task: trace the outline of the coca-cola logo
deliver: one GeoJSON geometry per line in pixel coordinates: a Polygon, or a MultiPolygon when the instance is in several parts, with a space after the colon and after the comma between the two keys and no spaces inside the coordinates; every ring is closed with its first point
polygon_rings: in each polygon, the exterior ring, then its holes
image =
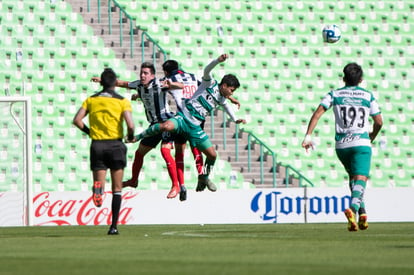
{"type": "MultiPolygon", "coordinates": [[[[35,196],[33,200],[34,217],[43,221],[36,225],[110,225],[112,221],[112,212],[110,207],[101,206],[103,207],[97,208],[93,203],[91,195],[86,199],[54,199],[50,192],[42,192],[35,196]]],[[[132,207],[127,207],[128,201],[136,197],[139,193],[127,191],[122,196],[122,200],[121,211],[120,209],[118,224],[127,224],[132,218],[132,207]]],[[[112,192],[105,192],[104,199],[108,196],[112,192]]]]}

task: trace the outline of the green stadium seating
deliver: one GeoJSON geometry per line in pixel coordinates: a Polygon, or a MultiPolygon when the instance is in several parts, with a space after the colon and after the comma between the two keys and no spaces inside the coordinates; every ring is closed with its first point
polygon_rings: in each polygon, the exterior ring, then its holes
{"type": "MultiPolygon", "coordinates": [[[[137,25],[148,28],[150,35],[159,41],[169,52],[170,57],[180,61],[185,70],[200,74],[205,63],[222,51],[229,51],[232,58],[215,72],[218,76],[227,71],[237,73],[243,86],[234,94],[243,103],[238,115],[250,117],[246,130],[260,128],[260,137],[267,140],[286,164],[298,163],[305,175],[313,176],[315,185],[334,186],[342,184],[345,173],[336,159],[332,143],[334,130],[331,113],[325,115],[314,134],[320,146],[309,156],[304,156],[299,145],[294,140],[300,141],[310,116],[322,96],[333,87],[342,85],[340,73],[345,62],[356,61],[364,65],[366,86],[376,93],[383,109],[388,146],[388,159],[380,150],[374,158],[383,170],[383,177],[376,177],[377,171],[372,167],[372,186],[389,186],[390,176],[397,167],[387,168],[387,163],[398,163],[398,159],[406,156],[411,148],[409,138],[413,133],[414,125],[411,82],[413,62],[411,56],[413,22],[410,18],[412,7],[409,1],[388,1],[345,3],[333,4],[327,1],[299,1],[295,2],[271,1],[200,1],[186,2],[157,0],[149,2],[118,0],[137,20],[137,25]],[[329,22],[337,22],[341,27],[343,39],[335,44],[327,45],[321,44],[320,27],[329,22]],[[317,168],[321,173],[307,169],[310,164],[314,165],[316,156],[322,152],[324,158],[324,167],[317,168]],[[215,28],[222,25],[224,35],[219,37],[215,28]],[[338,175],[332,175],[330,169],[333,162],[338,175]],[[158,24],[154,29],[154,16],[158,24]]],[[[124,63],[116,59],[113,50],[104,47],[102,39],[94,36],[91,28],[84,24],[82,16],[74,11],[67,1],[58,1],[51,5],[49,1],[19,1],[3,0],[2,5],[0,32],[3,38],[0,42],[1,53],[0,76],[2,86],[13,94],[24,92],[34,98],[34,136],[41,134],[44,140],[42,158],[46,154],[49,143],[57,147],[62,135],[70,153],[68,158],[75,162],[88,154],[88,142],[81,133],[71,126],[71,119],[82,101],[96,87],[89,82],[90,77],[97,74],[95,70],[109,64],[121,75],[136,77],[134,73],[127,71],[124,63]],[[23,62],[15,62],[16,48],[23,48],[23,62]],[[50,111],[51,98],[55,109],[50,111]],[[47,139],[53,127],[53,135],[47,139]],[[53,29],[54,38],[50,36],[53,29]]],[[[405,177],[393,180],[396,186],[408,186],[412,176],[407,172],[405,177]]],[[[90,170],[81,170],[77,179],[90,179],[90,170]]],[[[142,188],[151,189],[151,171],[145,171],[145,180],[150,183],[142,188]]],[[[76,189],[80,184],[71,185],[58,175],[64,187],[76,189]]],[[[156,152],[156,159],[161,165],[160,170],[165,170],[160,154],[156,152]]],[[[408,171],[413,167],[402,167],[408,171]]]]}

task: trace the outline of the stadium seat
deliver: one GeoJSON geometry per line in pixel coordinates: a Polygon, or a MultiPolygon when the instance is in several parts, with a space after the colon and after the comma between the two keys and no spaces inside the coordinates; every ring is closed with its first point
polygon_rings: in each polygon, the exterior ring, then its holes
{"type": "MultiPolygon", "coordinates": [[[[407,137],[412,133],[413,119],[410,112],[413,108],[412,99],[409,95],[412,63],[408,60],[410,56],[412,26],[408,11],[412,9],[407,1],[364,3],[339,3],[335,5],[326,1],[300,1],[293,3],[278,1],[270,3],[259,1],[248,2],[240,1],[196,1],[187,3],[159,1],[148,3],[120,0],[121,4],[138,18],[137,24],[151,31],[154,16],[157,16],[158,31],[151,34],[170,50],[169,57],[182,61],[186,70],[201,74],[203,67],[209,58],[213,58],[218,50],[228,50],[233,57],[216,72],[237,72],[243,86],[234,94],[242,103],[242,112],[251,118],[249,127],[255,130],[258,115],[262,117],[263,137],[273,143],[270,130],[279,129],[280,118],[285,118],[280,134],[276,130],[276,136],[284,134],[289,137],[293,134],[290,124],[296,124],[298,137],[302,134],[313,109],[318,105],[321,96],[337,83],[341,84],[341,69],[345,62],[356,61],[363,65],[365,73],[365,82],[377,94],[385,118],[394,117],[394,121],[388,120],[389,159],[394,160],[406,155],[407,137]],[[321,45],[320,28],[313,23],[318,22],[322,25],[331,20],[340,23],[343,37],[337,44],[321,45]],[[224,35],[218,38],[216,26],[223,26],[224,35]],[[397,139],[400,155],[393,143],[397,139]],[[388,33],[385,37],[378,35],[379,31],[388,33]],[[168,27],[168,39],[163,37],[168,27]],[[256,112],[256,107],[261,105],[261,112],[256,112]],[[257,96],[261,97],[258,103],[254,100],[257,96]],[[180,41],[179,46],[175,47],[176,40],[180,41]],[[403,107],[405,118],[400,111],[403,107]],[[386,94],[394,94],[387,99],[386,94]],[[181,32],[174,32],[175,27],[181,32]],[[267,92],[265,84],[270,88],[267,92]]],[[[3,38],[0,44],[5,62],[0,63],[0,71],[9,78],[1,85],[15,93],[25,92],[33,96],[35,104],[34,121],[36,126],[46,125],[45,129],[35,129],[46,136],[51,121],[56,128],[54,134],[60,134],[58,127],[62,120],[60,109],[70,119],[90,90],[90,70],[101,67],[110,60],[115,60],[112,50],[104,49],[102,40],[93,35],[92,29],[83,23],[82,15],[75,12],[68,1],[56,1],[52,5],[47,1],[2,1],[1,30],[3,38]],[[24,58],[19,69],[14,61],[19,39],[24,58]],[[52,102],[56,109],[48,116],[52,91],[56,96],[52,102]],[[28,80],[27,74],[31,75],[31,83],[22,88],[18,83],[28,80]],[[61,63],[65,64],[65,77],[60,76],[61,63]],[[50,52],[54,53],[55,64],[50,60],[50,52]],[[54,29],[54,40],[50,35],[52,25],[54,29]],[[27,61],[30,49],[33,61],[27,61]],[[53,80],[54,85],[50,84],[50,75],[54,75],[53,80]],[[41,106],[47,106],[43,112],[38,112],[41,106]],[[22,26],[33,26],[31,35],[29,29],[22,26]],[[80,91],[74,100],[72,93],[80,91]]],[[[329,121],[321,120],[319,126],[319,148],[332,155],[334,129],[329,121]]],[[[71,127],[65,133],[65,143],[74,144],[81,136],[80,132],[71,127]]],[[[288,142],[284,148],[276,146],[277,150],[295,152],[294,146],[288,142]]],[[[122,63],[115,62],[114,66],[123,74],[125,70],[122,63]]],[[[286,158],[286,162],[298,160],[294,152],[286,158]]],[[[301,162],[303,167],[315,160],[303,158],[301,162]]],[[[389,161],[378,154],[382,164],[389,161]]],[[[324,170],[331,171],[328,163],[324,170]]]]}

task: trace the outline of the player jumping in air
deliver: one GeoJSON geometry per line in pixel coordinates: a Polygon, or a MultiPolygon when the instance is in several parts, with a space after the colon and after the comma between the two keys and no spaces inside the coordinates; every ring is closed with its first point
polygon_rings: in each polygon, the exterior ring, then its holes
{"type": "MultiPolygon", "coordinates": [[[[133,101],[140,99],[144,106],[147,119],[151,125],[158,122],[162,122],[174,116],[167,102],[167,93],[169,90],[182,88],[182,83],[174,83],[169,80],[162,81],[155,77],[155,69],[153,64],[149,62],[145,62],[141,64],[140,75],[140,79],[132,82],[121,80],[116,80],[116,86],[125,88],[136,89],[137,93],[130,96],[133,101]]],[[[172,182],[172,190],[168,193],[167,198],[171,199],[176,197],[180,191],[177,176],[175,161],[171,155],[170,150],[165,149],[173,142],[173,137],[168,133],[166,133],[143,139],[140,143],[136,151],[132,167],[132,177],[128,180],[123,182],[123,187],[130,187],[137,188],[139,175],[142,168],[145,155],[154,148],[161,142],[161,153],[167,165],[168,172],[172,182]]],[[[92,81],[98,82],[101,79],[93,76],[92,81]]]]}
{"type": "MultiPolygon", "coordinates": [[[[191,73],[185,72],[179,68],[179,63],[175,60],[167,60],[162,65],[165,77],[173,82],[183,83],[183,88],[179,89],[174,89],[169,91],[176,103],[177,111],[182,111],[183,107],[183,103],[185,99],[189,99],[193,96],[201,82],[191,73]]],[[[187,140],[184,136],[175,134],[174,136],[175,158],[177,170],[177,176],[180,187],[180,192],[179,199],[182,201],[186,200],[187,194],[184,182],[184,152],[187,140]]],[[[203,159],[201,151],[197,148],[191,145],[191,150],[193,154],[198,174],[200,176],[203,172],[203,159]]],[[[232,97],[227,98],[234,104],[236,104],[240,109],[240,104],[238,100],[232,97]]],[[[204,122],[199,125],[204,130],[204,122]]],[[[172,144],[170,143],[169,145],[172,150],[172,144]]]]}
{"type": "Polygon", "coordinates": [[[203,172],[198,178],[198,184],[196,188],[197,192],[203,191],[206,187],[213,192],[217,190],[215,184],[208,179],[216,160],[217,155],[213,145],[207,135],[200,126],[204,122],[206,117],[215,109],[221,105],[235,123],[246,123],[245,119],[237,119],[232,109],[229,105],[227,100],[240,85],[236,75],[228,74],[223,77],[220,83],[213,79],[210,73],[214,67],[228,58],[228,54],[223,54],[214,60],[205,67],[203,75],[202,82],[191,99],[186,99],[181,110],[177,114],[174,118],[171,118],[164,122],[155,124],[136,136],[136,141],[151,136],[156,135],[162,132],[173,132],[183,135],[189,140],[191,145],[201,150],[206,155],[206,160],[203,168],[203,172]]]}

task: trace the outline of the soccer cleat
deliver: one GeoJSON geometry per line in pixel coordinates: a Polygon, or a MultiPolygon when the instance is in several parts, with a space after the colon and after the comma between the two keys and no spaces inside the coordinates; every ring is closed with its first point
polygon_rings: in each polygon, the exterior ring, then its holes
{"type": "Polygon", "coordinates": [[[176,197],[179,193],[178,187],[174,186],[173,186],[167,196],[168,199],[172,199],[176,197]]]}
{"type": "Polygon", "coordinates": [[[200,175],[198,177],[198,181],[196,189],[196,192],[200,192],[205,190],[204,189],[206,188],[206,179],[204,178],[200,175]]]}
{"type": "Polygon", "coordinates": [[[122,182],[122,186],[123,188],[128,187],[136,188],[138,185],[138,181],[133,182],[131,179],[130,180],[124,181],[122,182]]]}
{"type": "Polygon", "coordinates": [[[117,228],[115,228],[111,227],[108,232],[108,235],[119,235],[119,230],[118,232],[117,228]]]}
{"type": "Polygon", "coordinates": [[[103,195],[104,195],[102,183],[98,181],[95,181],[92,188],[93,195],[92,196],[93,201],[96,207],[101,207],[103,200],[103,195]]]}
{"type": "Polygon", "coordinates": [[[187,198],[187,191],[184,185],[181,185],[180,187],[179,200],[181,201],[185,201],[187,198]]]}
{"type": "Polygon", "coordinates": [[[359,216],[358,225],[359,229],[362,230],[366,230],[368,227],[367,216],[366,214],[362,214],[359,216]]]}
{"type": "Polygon", "coordinates": [[[215,192],[217,189],[216,185],[210,180],[207,178],[200,175],[199,177],[198,175],[198,183],[196,189],[197,192],[205,191],[203,190],[207,187],[210,191],[215,192]]]}
{"type": "Polygon", "coordinates": [[[208,178],[206,184],[208,189],[213,192],[217,191],[217,188],[215,184],[209,179],[208,178]]]}
{"type": "Polygon", "coordinates": [[[354,212],[349,208],[345,210],[344,213],[347,218],[348,222],[348,231],[358,231],[357,224],[354,212]]]}

